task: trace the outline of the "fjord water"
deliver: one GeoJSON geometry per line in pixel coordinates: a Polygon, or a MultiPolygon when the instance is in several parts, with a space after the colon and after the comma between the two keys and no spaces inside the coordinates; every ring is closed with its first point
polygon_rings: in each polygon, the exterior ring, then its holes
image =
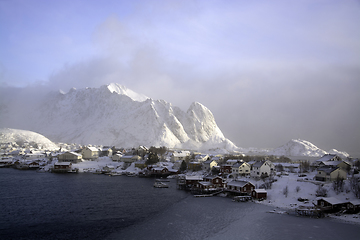
{"type": "Polygon", "coordinates": [[[271,207],[253,203],[243,203],[233,202],[228,198],[215,197],[211,198],[196,198],[185,192],[176,189],[175,180],[169,182],[171,188],[159,189],[153,187],[154,179],[119,176],[111,177],[105,175],[83,174],[60,174],[38,173],[31,171],[22,171],[11,169],[0,169],[0,239],[308,239],[357,239],[360,231],[360,226],[336,221],[329,219],[314,219],[283,215],[266,213],[271,207]]]}

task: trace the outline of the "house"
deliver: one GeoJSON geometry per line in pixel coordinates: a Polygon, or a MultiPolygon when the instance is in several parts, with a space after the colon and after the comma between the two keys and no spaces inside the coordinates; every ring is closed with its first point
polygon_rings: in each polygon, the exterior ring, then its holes
{"type": "Polygon", "coordinates": [[[317,173],[315,177],[315,180],[320,181],[333,181],[337,179],[338,177],[342,179],[346,179],[347,177],[347,172],[342,169],[338,167],[326,166],[322,167],[320,167],[317,169],[317,173]]]}
{"type": "Polygon", "coordinates": [[[97,159],[99,156],[99,150],[97,148],[93,147],[86,147],[82,149],[81,152],[83,159],[87,159],[92,160],[97,159]]]}
{"type": "Polygon", "coordinates": [[[28,160],[33,160],[42,159],[46,157],[46,155],[42,153],[25,153],[27,154],[23,155],[23,159],[28,160]]]}
{"type": "Polygon", "coordinates": [[[343,208],[347,208],[346,207],[347,202],[345,202],[341,201],[334,197],[319,197],[321,198],[317,198],[317,206],[322,210],[326,212],[335,212],[339,211],[343,208]]]}
{"type": "Polygon", "coordinates": [[[203,170],[206,171],[211,171],[212,168],[219,165],[217,163],[215,160],[211,159],[208,159],[210,160],[205,160],[207,161],[203,162],[203,170]]]}
{"type": "Polygon", "coordinates": [[[121,157],[123,157],[123,154],[118,153],[113,155],[112,156],[112,161],[119,162],[121,161],[121,157]]]}
{"type": "Polygon", "coordinates": [[[3,167],[9,167],[13,165],[13,158],[11,157],[4,157],[0,159],[0,168],[3,167]]]}
{"type": "Polygon", "coordinates": [[[334,161],[338,162],[343,160],[338,156],[334,154],[325,154],[325,155],[311,164],[311,166],[316,168],[320,166],[324,163],[330,161],[334,161]]]}
{"type": "Polygon", "coordinates": [[[232,166],[240,161],[241,161],[243,160],[232,159],[228,159],[225,164],[226,165],[232,166]]]}
{"type": "Polygon", "coordinates": [[[348,213],[356,213],[360,212],[360,200],[359,199],[350,201],[346,204],[346,208],[348,213]]]}
{"type": "Polygon", "coordinates": [[[251,195],[252,191],[256,188],[255,187],[251,182],[247,181],[238,181],[234,180],[236,181],[232,181],[226,184],[226,191],[236,195],[251,195]]]}
{"type": "Polygon", "coordinates": [[[194,184],[192,190],[197,192],[204,193],[208,192],[206,193],[217,191],[218,189],[215,184],[211,183],[213,182],[203,181],[199,181],[198,183],[194,184]]]}
{"type": "Polygon", "coordinates": [[[267,197],[267,191],[264,189],[254,189],[252,192],[252,197],[255,199],[266,199],[267,197]]]}
{"type": "Polygon", "coordinates": [[[135,163],[135,167],[142,169],[146,168],[146,165],[145,160],[139,160],[141,161],[136,161],[135,163]]]}
{"type": "Polygon", "coordinates": [[[69,172],[70,171],[72,167],[72,163],[70,162],[58,162],[54,164],[54,169],[53,167],[52,172],[63,173],[69,172]]]}
{"type": "Polygon", "coordinates": [[[230,165],[224,165],[220,166],[220,173],[225,174],[231,174],[232,172],[232,166],[230,165]]]}
{"type": "Polygon", "coordinates": [[[188,190],[192,189],[196,184],[202,181],[203,181],[203,177],[198,175],[193,176],[185,175],[179,175],[179,177],[177,183],[179,189],[183,189],[188,190]]]}
{"type": "Polygon", "coordinates": [[[251,169],[250,176],[255,178],[266,177],[273,175],[275,168],[274,164],[270,161],[268,160],[264,160],[266,161],[258,161],[254,163],[251,167],[251,169]]]}
{"type": "Polygon", "coordinates": [[[342,160],[340,161],[331,161],[321,162],[319,163],[319,167],[327,166],[334,167],[332,168],[338,167],[342,169],[347,172],[351,169],[351,165],[348,163],[342,160]]]}
{"type": "Polygon", "coordinates": [[[139,147],[135,149],[134,154],[135,155],[144,156],[147,152],[148,154],[149,149],[147,147],[143,146],[139,146],[139,147]]]}
{"type": "Polygon", "coordinates": [[[171,162],[175,162],[179,160],[186,160],[186,158],[190,156],[190,152],[188,151],[174,151],[170,156],[170,158],[171,162]]]}
{"type": "Polygon", "coordinates": [[[189,162],[187,166],[188,170],[198,171],[202,169],[202,163],[193,161],[194,162],[189,162]]]}
{"type": "Polygon", "coordinates": [[[140,156],[136,155],[125,155],[127,156],[122,156],[120,159],[121,162],[128,163],[132,163],[138,161],[140,161],[142,158],[140,156]]]}
{"type": "Polygon", "coordinates": [[[224,183],[222,178],[218,176],[210,175],[207,176],[202,179],[206,182],[209,182],[213,184],[216,188],[222,188],[224,187],[224,183]]]}
{"type": "Polygon", "coordinates": [[[201,162],[201,163],[206,161],[210,159],[209,155],[207,154],[200,154],[195,156],[195,161],[200,162],[201,162]]]}
{"type": "Polygon", "coordinates": [[[171,174],[168,169],[167,167],[155,167],[151,168],[151,175],[155,176],[156,177],[166,177],[170,175],[171,174]]]}
{"type": "Polygon", "coordinates": [[[241,175],[242,176],[250,175],[251,167],[248,163],[241,160],[233,165],[232,166],[232,173],[239,176],[241,175]]]}
{"type": "Polygon", "coordinates": [[[105,157],[103,156],[107,157],[111,157],[113,155],[113,151],[111,147],[108,147],[106,146],[102,148],[101,149],[99,152],[99,157],[105,157]]]}
{"type": "Polygon", "coordinates": [[[62,153],[58,155],[57,156],[59,162],[68,162],[77,163],[82,161],[82,155],[77,153],[68,151],[69,152],[62,153]]]}

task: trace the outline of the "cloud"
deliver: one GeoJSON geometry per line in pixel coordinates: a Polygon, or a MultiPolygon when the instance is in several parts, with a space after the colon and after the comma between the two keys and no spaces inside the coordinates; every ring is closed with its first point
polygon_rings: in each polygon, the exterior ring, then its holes
{"type": "Polygon", "coordinates": [[[325,4],[316,4],[310,1],[291,3],[286,1],[245,3],[241,1],[223,4],[218,1],[158,1],[135,3],[125,12],[109,14],[97,24],[84,47],[78,36],[71,34],[71,41],[65,41],[63,52],[67,52],[67,61],[59,68],[53,69],[47,81],[31,84],[41,86],[42,91],[47,89],[67,91],[71,88],[96,87],[113,82],[119,83],[155,99],[163,99],[186,110],[193,101],[201,102],[213,112],[219,126],[226,136],[240,146],[278,147],[292,138],[303,138],[327,150],[334,148],[355,152],[359,150],[360,134],[357,125],[359,121],[359,67],[360,32],[357,25],[350,23],[359,21],[358,9],[352,4],[331,1],[325,4]],[[91,48],[91,54],[81,54],[91,48]]]}

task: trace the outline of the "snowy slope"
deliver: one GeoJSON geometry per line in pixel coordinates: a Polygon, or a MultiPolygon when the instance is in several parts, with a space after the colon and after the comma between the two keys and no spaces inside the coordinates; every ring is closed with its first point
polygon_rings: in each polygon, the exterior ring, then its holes
{"type": "Polygon", "coordinates": [[[345,159],[351,156],[346,152],[342,151],[339,151],[335,149],[331,149],[328,153],[330,154],[334,154],[340,157],[340,158],[345,159]]]}
{"type": "Polygon", "coordinates": [[[58,92],[50,94],[44,99],[39,107],[35,108],[28,122],[29,128],[34,131],[39,132],[53,140],[59,142],[90,144],[113,145],[127,147],[135,147],[139,145],[195,148],[212,147],[225,148],[232,151],[237,147],[230,141],[226,139],[217,125],[212,112],[200,103],[193,103],[186,112],[162,100],[154,100],[117,84],[111,84],[100,88],[72,89],[66,94],[58,92]]]}
{"type": "Polygon", "coordinates": [[[42,135],[41,135],[37,133],[25,130],[12,129],[8,128],[1,128],[0,131],[0,143],[4,143],[17,142],[15,143],[23,142],[27,142],[31,143],[34,142],[40,147],[49,150],[54,150],[59,148],[58,146],[42,135]]]}
{"type": "Polygon", "coordinates": [[[286,143],[286,144],[274,149],[268,153],[269,155],[282,156],[302,156],[317,157],[321,157],[326,154],[327,154],[327,152],[319,148],[310,142],[309,142],[305,140],[297,139],[293,139],[286,143]]]}

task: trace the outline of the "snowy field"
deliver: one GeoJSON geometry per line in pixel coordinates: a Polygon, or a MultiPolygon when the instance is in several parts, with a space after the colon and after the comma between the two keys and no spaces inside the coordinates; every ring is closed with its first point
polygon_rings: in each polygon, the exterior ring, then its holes
{"type": "MultiPolygon", "coordinates": [[[[324,184],[324,188],[328,190],[328,197],[334,197],[342,201],[358,200],[355,196],[351,191],[346,194],[346,191],[336,194],[332,187],[332,183],[327,183],[325,184],[322,182],[310,180],[315,176],[316,172],[312,172],[310,173],[306,173],[306,177],[298,177],[298,173],[291,173],[287,176],[276,177],[277,181],[273,183],[271,189],[267,189],[268,195],[266,201],[260,201],[257,203],[263,204],[274,207],[274,209],[278,208],[282,210],[295,210],[296,207],[300,206],[314,206],[316,203],[316,198],[317,198],[315,194],[320,184],[324,184]],[[308,201],[304,202],[299,202],[297,198],[308,199],[308,201]],[[285,197],[284,190],[287,186],[289,192],[285,197]],[[305,178],[310,179],[305,181],[305,178]]],[[[341,216],[337,216],[334,214],[330,214],[327,216],[334,218],[342,220],[349,222],[360,224],[360,214],[342,214],[341,216]]],[[[258,181],[251,179],[243,179],[251,181],[255,185],[259,186],[264,182],[260,180],[258,181]]],[[[345,184],[345,189],[347,187],[345,184]]]]}

